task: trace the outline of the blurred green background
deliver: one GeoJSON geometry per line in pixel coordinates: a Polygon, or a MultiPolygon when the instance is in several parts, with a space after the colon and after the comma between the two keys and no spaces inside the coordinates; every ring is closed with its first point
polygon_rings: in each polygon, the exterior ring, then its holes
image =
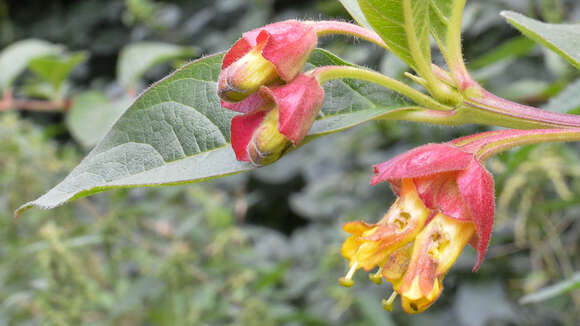
{"type": "MultiPolygon", "coordinates": [[[[381,308],[380,301],[391,293],[388,285],[376,286],[360,271],[354,289],[341,288],[336,281],[348,269],[339,248],[347,236],[340,228],[344,222],[357,219],[376,222],[395,199],[386,185],[370,187],[371,166],[415,146],[429,142],[445,141],[487,128],[474,126],[447,128],[399,122],[375,122],[308,144],[274,165],[251,172],[199,184],[164,188],[112,191],[85,198],[51,211],[31,210],[15,221],[11,211],[55,185],[76,165],[138,92],[180,65],[199,56],[227,49],[243,32],[270,22],[291,18],[350,20],[336,0],[192,0],[188,1],[116,0],[0,1],[0,90],[23,102],[0,114],[0,325],[466,325],[580,325],[580,292],[562,281],[580,278],[580,145],[528,146],[502,155],[487,163],[496,178],[497,208],[495,231],[487,258],[479,272],[470,273],[476,257],[472,248],[467,248],[444,281],[444,294],[428,312],[417,316],[404,315],[399,307],[391,314],[381,308]],[[26,107],[30,99],[52,103],[48,113],[26,107]],[[541,289],[557,283],[565,290],[546,292],[541,289]]],[[[467,61],[474,74],[490,91],[514,100],[562,112],[580,112],[578,71],[550,52],[521,37],[498,13],[509,8],[548,22],[580,22],[580,3],[575,0],[470,0],[465,15],[464,41],[467,61]]],[[[399,60],[375,46],[348,38],[324,38],[322,45],[346,59],[402,79],[407,68],[399,60]]]]}

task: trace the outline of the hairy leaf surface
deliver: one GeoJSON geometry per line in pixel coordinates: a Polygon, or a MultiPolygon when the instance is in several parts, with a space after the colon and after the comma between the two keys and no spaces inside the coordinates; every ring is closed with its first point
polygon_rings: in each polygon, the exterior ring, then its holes
{"type": "MultiPolygon", "coordinates": [[[[195,182],[250,170],[255,167],[247,163],[237,161],[230,145],[230,121],[236,113],[222,108],[216,93],[216,83],[223,55],[217,54],[192,62],[159,82],[143,93],[124,113],[104,138],[72,172],[59,184],[38,199],[22,206],[17,213],[34,206],[42,208],[53,208],[73,199],[90,195],[107,189],[178,184],[195,182]]],[[[327,83],[324,87],[326,95],[323,107],[308,137],[312,138],[346,129],[376,118],[381,118],[396,109],[412,106],[410,101],[379,86],[360,81],[344,80],[327,83]]],[[[348,65],[344,61],[323,50],[317,50],[311,57],[309,67],[325,65],[348,65]]]]}

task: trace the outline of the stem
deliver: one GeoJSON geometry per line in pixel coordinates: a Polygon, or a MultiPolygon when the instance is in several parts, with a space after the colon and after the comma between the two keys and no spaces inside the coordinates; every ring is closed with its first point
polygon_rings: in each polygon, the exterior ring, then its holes
{"type": "Polygon", "coordinates": [[[319,37],[328,35],[337,34],[358,37],[368,41],[386,49],[392,52],[386,43],[382,39],[378,34],[373,31],[357,25],[349,23],[336,21],[307,21],[304,23],[310,24],[314,26],[319,37]]]}
{"type": "MultiPolygon", "coordinates": [[[[406,24],[407,35],[413,35],[409,41],[413,58],[417,65],[417,70],[420,75],[427,80],[427,87],[429,91],[435,95],[435,97],[447,103],[459,103],[459,96],[449,87],[436,78],[431,68],[431,62],[430,58],[423,58],[422,53],[419,47],[419,42],[416,38],[412,24],[406,24]]],[[[319,37],[328,35],[337,34],[359,37],[384,48],[389,51],[393,52],[377,33],[368,29],[354,24],[336,21],[307,21],[306,23],[314,26],[319,37]]]]}
{"type": "Polygon", "coordinates": [[[435,98],[445,103],[455,105],[461,102],[461,96],[454,90],[438,79],[433,72],[431,54],[429,44],[429,36],[422,33],[419,36],[415,28],[413,10],[411,1],[403,1],[404,27],[408,45],[411,55],[415,64],[417,73],[426,81],[425,87],[435,98]]]}
{"type": "Polygon", "coordinates": [[[474,121],[478,121],[478,115],[481,114],[489,116],[495,116],[495,124],[510,127],[516,127],[516,125],[510,125],[510,120],[517,123],[517,127],[522,129],[541,128],[580,128],[580,116],[575,115],[551,112],[513,102],[499,97],[492,94],[480,87],[482,98],[467,98],[464,102],[463,108],[468,110],[476,115],[474,121]],[[501,115],[504,121],[501,121],[496,118],[501,115]]]}
{"type": "Polygon", "coordinates": [[[479,160],[483,161],[497,154],[515,147],[531,144],[536,144],[550,142],[565,142],[580,141],[580,129],[544,129],[522,130],[508,129],[510,130],[493,131],[465,137],[452,141],[453,144],[466,151],[474,152],[479,160]]]}
{"type": "Polygon", "coordinates": [[[52,101],[30,100],[13,100],[10,102],[0,103],[0,111],[4,111],[8,110],[12,108],[19,110],[34,111],[57,112],[66,111],[70,108],[70,101],[52,101]]]}
{"type": "Polygon", "coordinates": [[[456,83],[463,90],[469,87],[467,81],[471,79],[464,76],[469,76],[467,69],[464,62],[462,47],[461,36],[463,19],[463,15],[466,3],[466,0],[454,0],[453,3],[452,11],[448,26],[446,43],[447,51],[447,61],[452,74],[452,76],[456,83]]]}
{"type": "Polygon", "coordinates": [[[316,77],[321,84],[331,80],[349,78],[363,80],[371,82],[393,90],[406,96],[418,104],[434,110],[445,111],[450,111],[454,108],[441,104],[429,96],[399,81],[374,71],[357,67],[341,66],[325,66],[313,70],[308,73],[316,77]]]}
{"type": "Polygon", "coordinates": [[[71,104],[71,100],[45,101],[41,100],[13,99],[11,91],[6,91],[3,96],[0,100],[0,112],[9,110],[10,109],[24,110],[35,111],[66,111],[70,108],[71,104]]]}

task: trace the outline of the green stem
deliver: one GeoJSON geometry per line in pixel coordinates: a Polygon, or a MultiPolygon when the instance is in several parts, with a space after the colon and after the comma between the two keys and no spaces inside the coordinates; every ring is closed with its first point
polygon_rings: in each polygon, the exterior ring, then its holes
{"type": "Polygon", "coordinates": [[[447,61],[453,77],[457,85],[462,85],[465,83],[463,76],[467,75],[467,69],[464,62],[462,47],[461,36],[463,19],[463,15],[466,3],[466,0],[454,0],[453,3],[452,11],[448,26],[447,35],[447,45],[446,43],[447,51],[447,61]]]}
{"type": "Polygon", "coordinates": [[[461,96],[454,90],[438,79],[435,75],[432,69],[432,64],[428,34],[418,36],[414,22],[415,18],[413,14],[413,8],[410,0],[406,0],[402,2],[404,18],[404,27],[409,49],[419,75],[426,81],[425,86],[430,93],[437,99],[442,102],[455,105],[461,102],[461,96]]]}
{"type": "Polygon", "coordinates": [[[325,66],[313,70],[308,73],[316,77],[321,84],[333,80],[347,78],[363,80],[377,84],[390,89],[406,96],[418,104],[434,110],[445,111],[450,111],[454,108],[442,104],[425,94],[399,81],[374,71],[357,67],[343,66],[325,66]]]}
{"type": "Polygon", "coordinates": [[[345,22],[335,21],[329,20],[331,21],[306,21],[305,23],[309,24],[314,26],[319,37],[324,36],[337,34],[357,37],[366,40],[379,46],[384,48],[389,51],[392,52],[386,43],[382,39],[378,34],[373,31],[357,25],[345,22]]]}

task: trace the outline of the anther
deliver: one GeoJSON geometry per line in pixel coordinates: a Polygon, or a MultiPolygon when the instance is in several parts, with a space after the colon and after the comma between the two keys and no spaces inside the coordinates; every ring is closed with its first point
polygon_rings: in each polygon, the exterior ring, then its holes
{"type": "Polygon", "coordinates": [[[393,291],[393,292],[389,298],[387,299],[383,299],[381,303],[382,306],[384,310],[391,312],[394,310],[394,302],[398,294],[397,292],[393,291]]]}
{"type": "Polygon", "coordinates": [[[379,267],[378,271],[376,273],[370,274],[369,275],[369,279],[376,284],[379,285],[382,283],[382,267],[379,267]]]}
{"type": "Polygon", "coordinates": [[[345,287],[351,287],[354,285],[354,281],[352,279],[357,268],[358,264],[359,263],[355,261],[350,268],[348,272],[345,277],[341,277],[339,280],[339,284],[345,287]]]}

